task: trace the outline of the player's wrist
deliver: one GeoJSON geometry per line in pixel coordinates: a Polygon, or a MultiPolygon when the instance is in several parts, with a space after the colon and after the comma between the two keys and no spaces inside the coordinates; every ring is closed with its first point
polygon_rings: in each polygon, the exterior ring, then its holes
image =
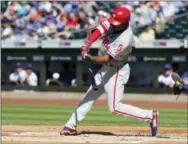
{"type": "Polygon", "coordinates": [[[90,54],[86,54],[85,59],[85,60],[90,61],[92,61],[92,56],[90,54]]]}
{"type": "Polygon", "coordinates": [[[84,51],[89,52],[90,47],[92,44],[92,42],[88,40],[86,42],[85,40],[83,47],[84,47],[84,51]]]}

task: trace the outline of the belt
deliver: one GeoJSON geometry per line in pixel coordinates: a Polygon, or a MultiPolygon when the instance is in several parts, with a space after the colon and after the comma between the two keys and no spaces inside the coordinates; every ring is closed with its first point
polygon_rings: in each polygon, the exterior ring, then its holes
{"type": "Polygon", "coordinates": [[[109,63],[110,64],[104,64],[109,67],[113,67],[117,68],[118,67],[122,67],[128,63],[126,60],[124,63],[118,65],[117,63],[117,65],[113,65],[109,63]]]}

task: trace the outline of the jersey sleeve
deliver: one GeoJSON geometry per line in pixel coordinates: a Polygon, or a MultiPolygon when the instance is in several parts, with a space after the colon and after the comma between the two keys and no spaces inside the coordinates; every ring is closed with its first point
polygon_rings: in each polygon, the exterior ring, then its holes
{"type": "Polygon", "coordinates": [[[110,23],[107,21],[103,21],[105,22],[101,22],[103,23],[96,28],[97,29],[100,31],[101,35],[104,35],[109,31],[110,27],[110,23]]]}
{"type": "Polygon", "coordinates": [[[159,75],[158,78],[158,82],[160,83],[164,82],[163,81],[162,75],[159,75]]]}
{"type": "Polygon", "coordinates": [[[86,42],[86,46],[85,50],[88,52],[90,48],[90,47],[94,41],[95,42],[98,38],[99,40],[99,37],[104,36],[108,31],[110,27],[110,23],[108,21],[104,21],[100,26],[96,27],[97,28],[93,30],[89,35],[86,42]]]}
{"type": "Polygon", "coordinates": [[[18,74],[14,73],[11,73],[9,76],[9,80],[12,81],[17,81],[19,77],[18,74]]]}

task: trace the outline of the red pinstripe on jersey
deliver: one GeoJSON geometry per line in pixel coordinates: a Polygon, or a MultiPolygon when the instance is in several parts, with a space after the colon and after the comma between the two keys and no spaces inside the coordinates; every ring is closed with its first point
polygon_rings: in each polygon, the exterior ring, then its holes
{"type": "Polygon", "coordinates": [[[116,91],[117,81],[119,73],[119,68],[117,68],[116,76],[115,80],[114,89],[113,104],[113,109],[115,113],[119,113],[123,115],[127,116],[140,120],[140,119],[145,120],[150,120],[150,121],[153,119],[149,118],[145,118],[137,116],[136,116],[129,114],[128,114],[124,112],[119,111],[115,109],[116,101],[115,102],[116,98],[116,91]]]}
{"type": "Polygon", "coordinates": [[[108,29],[104,23],[102,24],[101,25],[103,29],[105,34],[108,30],[108,29]]]}

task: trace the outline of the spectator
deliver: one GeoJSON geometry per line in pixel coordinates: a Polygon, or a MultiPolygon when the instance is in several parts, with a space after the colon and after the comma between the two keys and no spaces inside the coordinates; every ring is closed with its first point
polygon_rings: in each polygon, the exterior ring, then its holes
{"type": "Polygon", "coordinates": [[[77,13],[79,10],[79,3],[80,2],[76,1],[69,0],[67,4],[65,4],[64,8],[65,12],[70,13],[72,12],[77,13]]]}
{"type": "Polygon", "coordinates": [[[26,85],[31,86],[37,86],[38,84],[38,79],[37,75],[33,72],[32,68],[32,64],[28,64],[26,70],[26,77],[25,81],[26,85]]]}
{"type": "Polygon", "coordinates": [[[172,66],[170,64],[166,64],[164,67],[164,73],[158,76],[158,81],[161,87],[168,87],[173,88],[173,87],[175,83],[172,78],[171,75],[173,71],[172,70],[172,66]]]}
{"type": "Polygon", "coordinates": [[[99,22],[100,23],[101,23],[109,18],[110,15],[105,11],[101,10],[99,12],[98,10],[99,22]]]}
{"type": "Polygon", "coordinates": [[[31,32],[31,35],[32,39],[37,40],[39,40],[39,38],[36,30],[33,29],[31,32]]]}
{"type": "Polygon", "coordinates": [[[20,2],[16,1],[14,1],[11,3],[11,7],[16,11],[18,11],[21,7],[20,2]]]}
{"type": "Polygon", "coordinates": [[[57,22],[57,26],[56,24],[57,28],[57,32],[56,36],[64,39],[68,39],[70,37],[71,33],[69,32],[67,26],[66,28],[67,18],[67,14],[64,12],[62,12],[58,17],[57,22]]]}
{"type": "Polygon", "coordinates": [[[156,23],[155,29],[156,33],[156,38],[161,39],[164,37],[165,21],[165,20],[163,16],[164,15],[160,15],[157,22],[156,23]]]}
{"type": "Polygon", "coordinates": [[[42,12],[40,11],[35,10],[38,8],[32,7],[30,9],[29,16],[30,14],[30,19],[35,22],[39,22],[39,21],[42,16],[42,12]]]}
{"type": "Polygon", "coordinates": [[[173,3],[169,1],[167,2],[163,2],[161,1],[162,8],[163,10],[163,14],[166,19],[168,19],[172,17],[175,13],[175,8],[173,4],[171,4],[173,3]]]}
{"type": "Polygon", "coordinates": [[[147,25],[144,27],[145,31],[140,34],[139,38],[144,41],[150,41],[155,40],[155,33],[153,29],[148,25],[147,25]]]}
{"type": "Polygon", "coordinates": [[[137,8],[135,12],[136,13],[135,24],[138,25],[146,25],[147,24],[143,16],[140,8],[137,8]]]}
{"type": "Polygon", "coordinates": [[[10,83],[18,85],[22,84],[20,85],[24,85],[24,82],[26,78],[26,72],[27,71],[23,70],[23,68],[21,63],[16,63],[16,67],[14,72],[9,75],[9,79],[10,83]]]}
{"type": "Polygon", "coordinates": [[[96,10],[98,10],[99,6],[98,6],[96,1],[90,1],[80,0],[80,9],[83,9],[84,12],[88,14],[91,13],[93,15],[97,14],[96,13],[96,10]]]}
{"type": "Polygon", "coordinates": [[[25,43],[28,38],[29,40],[29,36],[26,32],[26,28],[24,27],[19,27],[18,29],[18,33],[15,39],[18,41],[20,41],[24,43],[24,41],[25,43]]]}
{"type": "Polygon", "coordinates": [[[65,30],[66,26],[67,18],[67,14],[63,12],[58,16],[57,21],[57,28],[60,32],[61,31],[65,30]]]}
{"type": "Polygon", "coordinates": [[[66,27],[67,25],[68,29],[73,30],[78,30],[79,29],[78,20],[80,20],[76,17],[75,13],[71,12],[68,16],[68,21],[66,23],[66,27]]]}
{"type": "Polygon", "coordinates": [[[79,21],[79,25],[80,29],[89,29],[89,22],[87,18],[85,13],[82,11],[81,11],[78,13],[79,19],[78,23],[79,21]]]}
{"type": "Polygon", "coordinates": [[[39,9],[41,9],[42,11],[42,9],[46,11],[47,13],[51,12],[52,7],[52,3],[51,2],[41,1],[39,5],[39,9]]]}
{"type": "Polygon", "coordinates": [[[58,17],[58,16],[62,11],[63,13],[63,9],[60,3],[61,2],[53,1],[52,2],[52,10],[51,10],[54,17],[58,17]]]}
{"type": "Polygon", "coordinates": [[[54,24],[58,24],[57,23],[56,17],[53,16],[53,12],[51,10],[48,14],[47,12],[47,16],[46,16],[44,21],[45,23],[49,22],[54,24]]]}
{"type": "Polygon", "coordinates": [[[54,23],[48,22],[47,23],[47,29],[48,31],[46,33],[48,37],[48,38],[53,39],[57,38],[56,37],[57,30],[56,29],[56,25],[54,23]]]}
{"type": "Polygon", "coordinates": [[[26,24],[26,26],[25,24],[27,34],[31,35],[31,34],[34,29],[37,30],[39,27],[39,23],[36,22],[32,16],[30,19],[26,24]]]}
{"type": "Polygon", "coordinates": [[[8,22],[4,22],[6,23],[3,23],[3,28],[2,35],[2,39],[9,39],[13,38],[13,31],[9,23],[8,22]]]}
{"type": "Polygon", "coordinates": [[[32,37],[33,33],[33,29],[37,30],[37,34],[39,39],[45,39],[49,38],[49,25],[46,23],[51,23],[55,24],[55,29],[52,37],[57,38],[59,37],[65,39],[69,38],[72,30],[77,31],[83,28],[86,29],[94,27],[106,19],[108,14],[112,9],[99,10],[104,9],[104,5],[107,5],[112,8],[118,5],[129,8],[131,12],[131,19],[130,23],[132,27],[143,25],[148,25],[152,24],[156,29],[157,34],[158,38],[163,38],[164,27],[166,20],[172,17],[177,13],[182,11],[186,7],[187,3],[182,1],[183,2],[167,2],[163,1],[159,2],[155,1],[149,2],[151,1],[141,2],[143,1],[135,2],[106,2],[86,1],[82,0],[76,1],[69,0],[68,2],[48,1],[50,2],[41,1],[43,2],[24,2],[12,1],[8,2],[8,6],[4,13],[2,13],[2,19],[6,18],[8,21],[8,25],[2,22],[2,39],[11,39],[18,36],[20,32],[18,28],[23,27],[23,22],[25,26],[24,34],[32,37]],[[77,12],[80,18],[79,20],[77,17],[77,12]],[[64,16],[60,18],[62,12],[64,16]]]}
{"type": "Polygon", "coordinates": [[[93,17],[92,13],[87,13],[88,18],[87,16],[88,20],[89,23],[91,29],[92,28],[93,28],[97,26],[97,23],[94,19],[94,15],[93,17]]]}
{"type": "Polygon", "coordinates": [[[174,1],[176,2],[172,2],[172,3],[175,8],[175,12],[177,13],[181,11],[182,8],[183,10],[184,6],[184,5],[182,1],[174,1]]]}

